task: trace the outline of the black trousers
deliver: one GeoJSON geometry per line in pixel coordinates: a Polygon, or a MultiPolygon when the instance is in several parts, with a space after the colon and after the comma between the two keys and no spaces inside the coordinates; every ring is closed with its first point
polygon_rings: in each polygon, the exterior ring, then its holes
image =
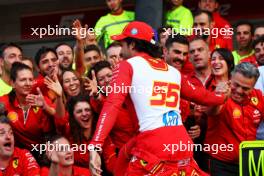
{"type": "Polygon", "coordinates": [[[237,164],[224,162],[211,157],[210,160],[210,170],[211,176],[239,176],[239,165],[237,164]]]}

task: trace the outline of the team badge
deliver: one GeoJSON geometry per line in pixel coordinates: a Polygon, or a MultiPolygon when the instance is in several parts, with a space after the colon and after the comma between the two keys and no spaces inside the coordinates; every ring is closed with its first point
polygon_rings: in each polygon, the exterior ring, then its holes
{"type": "Polygon", "coordinates": [[[251,101],[255,106],[258,105],[259,102],[257,97],[253,97],[252,96],[251,101]]]}
{"type": "Polygon", "coordinates": [[[34,107],[33,110],[35,114],[39,111],[39,107],[34,107]]]}
{"type": "Polygon", "coordinates": [[[181,117],[180,116],[177,112],[173,111],[170,111],[164,114],[163,115],[163,124],[166,126],[175,126],[182,125],[181,117]]]}
{"type": "Polygon", "coordinates": [[[12,165],[15,170],[18,166],[18,159],[14,159],[12,165]]]}
{"type": "Polygon", "coordinates": [[[140,164],[144,167],[146,167],[146,166],[148,163],[146,161],[142,160],[140,160],[140,164]]]}
{"type": "Polygon", "coordinates": [[[237,108],[236,107],[233,111],[233,118],[240,118],[241,114],[241,111],[237,108]]]}
{"type": "Polygon", "coordinates": [[[179,176],[186,176],[186,174],[185,170],[181,170],[179,174],[179,176]]]}
{"type": "Polygon", "coordinates": [[[16,122],[18,119],[18,114],[16,112],[12,111],[13,112],[9,112],[7,116],[10,121],[12,122],[16,122]]]}

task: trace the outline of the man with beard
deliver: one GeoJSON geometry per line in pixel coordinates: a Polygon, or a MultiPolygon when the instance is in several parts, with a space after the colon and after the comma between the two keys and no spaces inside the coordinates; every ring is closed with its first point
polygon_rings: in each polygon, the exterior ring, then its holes
{"type": "MultiPolygon", "coordinates": [[[[186,77],[187,76],[183,73],[189,74],[193,73],[193,67],[188,58],[189,46],[189,42],[188,40],[185,36],[179,35],[173,37],[171,36],[167,39],[165,44],[164,53],[165,59],[167,63],[175,68],[182,73],[181,74],[181,75],[186,77]],[[186,68],[189,67],[186,65],[188,65],[192,66],[190,71],[189,72],[185,72],[188,71],[186,68]]],[[[182,119],[185,124],[188,124],[186,123],[187,121],[186,120],[190,114],[190,102],[186,100],[181,98],[180,101],[180,107],[182,119]]],[[[187,129],[189,134],[192,139],[194,139],[200,136],[200,126],[198,125],[191,124],[190,129],[187,129]]],[[[186,127],[189,125],[185,125],[186,127]]]]}
{"type": "Polygon", "coordinates": [[[4,115],[0,114],[0,176],[5,175],[22,175],[27,176],[32,175],[36,176],[39,175],[39,167],[36,161],[29,151],[15,147],[14,146],[14,142],[15,144],[14,138],[13,131],[10,125],[9,119],[4,115]]]}
{"type": "Polygon", "coordinates": [[[13,63],[19,61],[21,61],[22,57],[22,48],[19,46],[13,43],[9,43],[9,44],[4,45],[1,47],[0,54],[0,66],[2,70],[2,74],[0,80],[0,96],[7,94],[10,92],[11,92],[12,88],[10,81],[10,71],[13,63]]]}
{"type": "Polygon", "coordinates": [[[250,57],[254,55],[254,51],[252,47],[253,31],[253,25],[250,23],[246,21],[240,21],[236,26],[236,33],[235,37],[237,42],[237,49],[232,52],[234,59],[235,65],[237,64],[243,59],[250,57]]]}
{"type": "Polygon", "coordinates": [[[106,15],[101,17],[97,22],[95,26],[95,32],[100,31],[100,34],[96,36],[97,40],[98,41],[102,39],[103,39],[104,44],[104,48],[107,48],[109,44],[110,44],[114,41],[109,38],[113,35],[121,33],[124,27],[130,22],[134,20],[134,12],[127,11],[123,10],[122,4],[122,0],[106,0],[106,3],[111,12],[106,15]]]}
{"type": "Polygon", "coordinates": [[[73,60],[73,51],[70,45],[69,45],[65,43],[59,43],[55,48],[59,61],[59,70],[60,68],[59,73],[60,73],[64,70],[70,69],[72,68],[73,60]]]}
{"type": "Polygon", "coordinates": [[[211,13],[207,11],[199,10],[198,11],[194,13],[194,18],[193,33],[193,37],[196,36],[201,36],[207,43],[210,49],[210,51],[212,51],[217,48],[226,48],[232,51],[232,46],[229,41],[225,39],[220,35],[219,34],[218,28],[214,28],[214,21],[211,13]]]}
{"type": "Polygon", "coordinates": [[[54,100],[56,96],[54,92],[48,89],[46,85],[44,83],[44,77],[47,76],[51,78],[51,79],[55,79],[54,76],[58,76],[59,68],[59,60],[57,56],[56,51],[52,48],[43,47],[39,49],[35,57],[35,62],[38,68],[39,74],[37,78],[36,79],[36,83],[34,86],[33,90],[36,90],[37,87],[39,87],[41,91],[44,95],[48,97],[52,100],[54,100]]]}

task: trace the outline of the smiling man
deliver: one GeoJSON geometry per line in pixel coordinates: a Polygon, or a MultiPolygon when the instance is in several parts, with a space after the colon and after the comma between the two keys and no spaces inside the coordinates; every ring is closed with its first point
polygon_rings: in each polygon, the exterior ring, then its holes
{"type": "Polygon", "coordinates": [[[264,111],[264,100],[262,94],[259,90],[254,89],[254,86],[259,76],[258,68],[251,64],[245,62],[237,65],[232,73],[231,82],[231,93],[230,97],[225,104],[214,109],[211,113],[212,116],[208,118],[215,118],[219,119],[219,125],[214,130],[215,137],[208,143],[211,145],[215,144],[228,146],[230,144],[234,145],[232,149],[223,148],[216,153],[208,152],[211,158],[209,165],[210,165],[210,169],[211,175],[239,175],[239,144],[243,141],[256,140],[256,132],[259,125],[261,121],[264,117],[263,115],[264,111]]]}

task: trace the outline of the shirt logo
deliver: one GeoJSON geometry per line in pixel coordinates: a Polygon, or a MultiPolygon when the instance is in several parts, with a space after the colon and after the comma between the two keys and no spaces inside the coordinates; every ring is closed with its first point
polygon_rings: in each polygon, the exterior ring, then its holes
{"type": "Polygon", "coordinates": [[[18,159],[14,159],[12,165],[15,170],[18,166],[18,159]]]}
{"type": "Polygon", "coordinates": [[[241,111],[239,109],[235,108],[233,111],[233,118],[240,118],[241,114],[241,111]]]}
{"type": "Polygon", "coordinates": [[[164,114],[163,115],[163,122],[165,126],[175,126],[182,125],[181,118],[177,112],[173,111],[170,111],[164,114]]]}
{"type": "Polygon", "coordinates": [[[33,110],[35,114],[39,111],[39,107],[34,107],[33,110]]]}
{"type": "Polygon", "coordinates": [[[253,104],[253,105],[257,106],[259,102],[257,97],[253,97],[252,96],[251,101],[253,104]]]}
{"type": "Polygon", "coordinates": [[[9,112],[7,116],[12,123],[13,121],[13,123],[17,121],[18,119],[18,114],[15,112],[9,112]]]}

